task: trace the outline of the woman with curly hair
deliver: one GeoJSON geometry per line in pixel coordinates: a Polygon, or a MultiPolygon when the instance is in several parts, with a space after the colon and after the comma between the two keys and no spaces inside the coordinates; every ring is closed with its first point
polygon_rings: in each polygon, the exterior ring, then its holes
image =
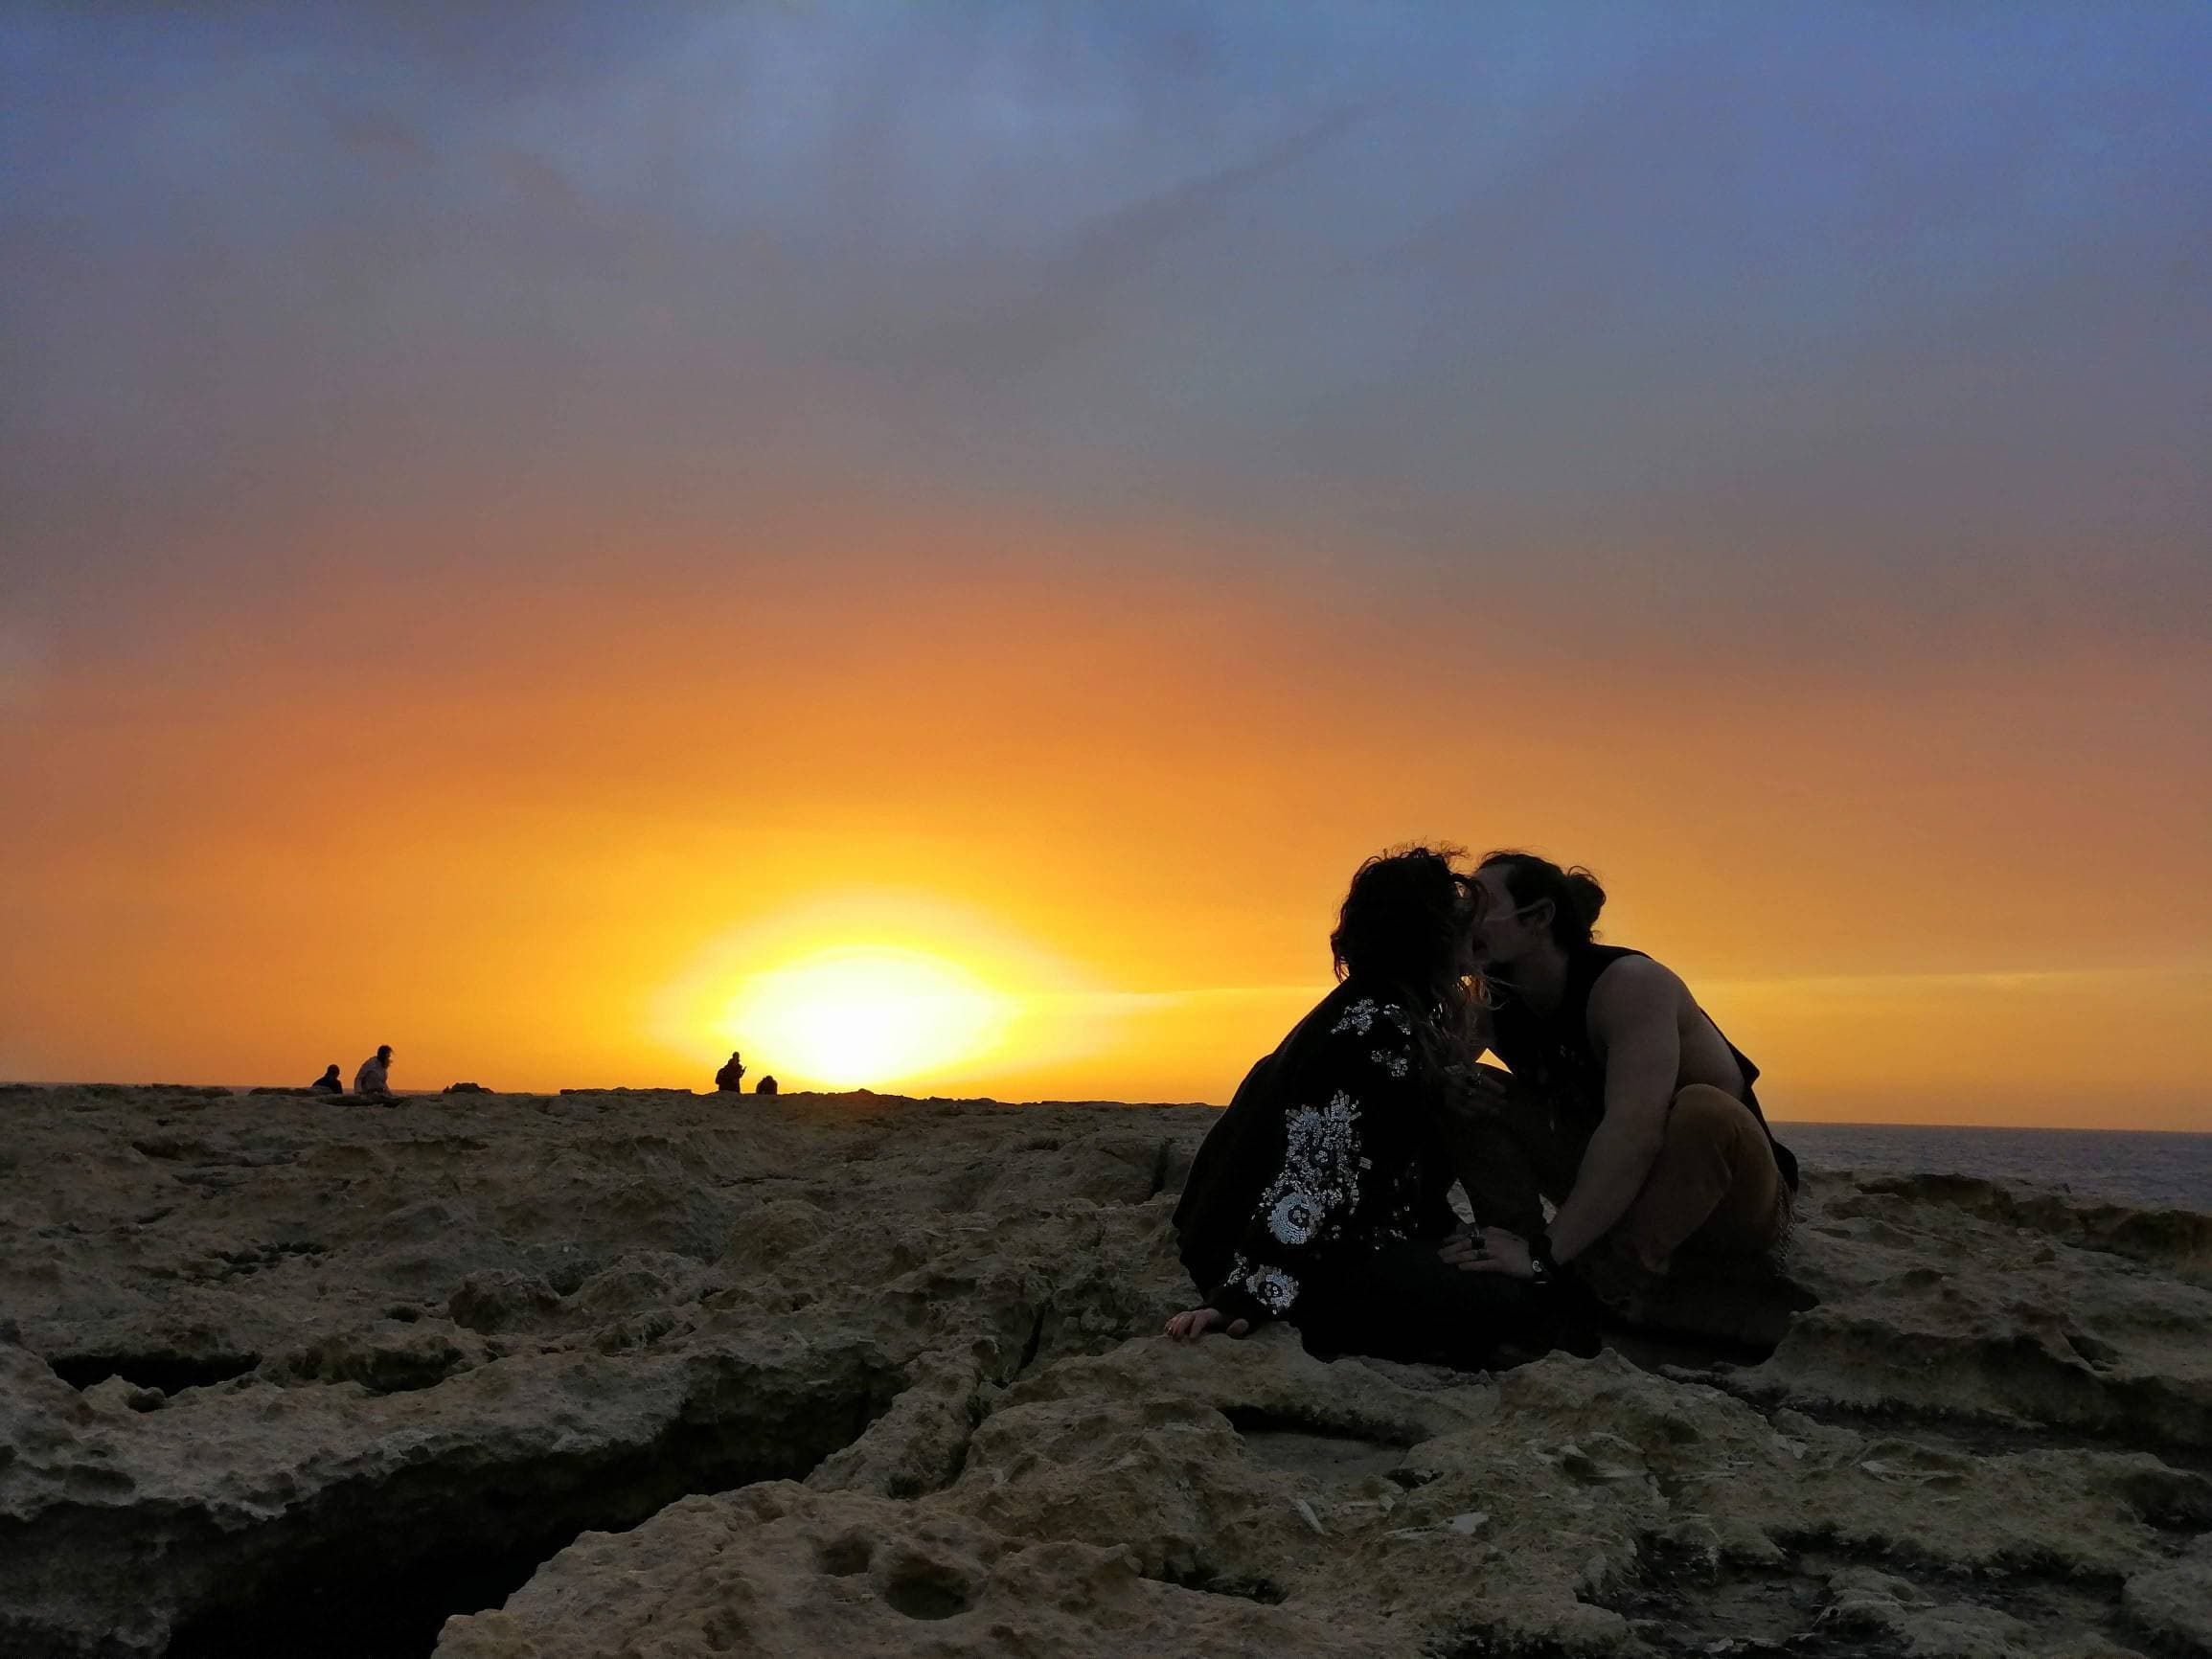
{"type": "Polygon", "coordinates": [[[1355,875],[1331,943],[1339,983],[1248,1076],[1199,1148],[1174,1217],[1181,1257],[1204,1302],[1168,1321],[1169,1335],[1192,1341],[1218,1328],[1240,1336],[1271,1318],[1293,1323],[1312,1349],[1482,1367],[1504,1339],[1542,1344],[1554,1308],[1547,1284],[1464,1272],[1439,1259],[1439,1247],[1458,1224],[1446,1196],[1456,1176],[1439,1130],[1445,1099],[1466,1080],[1470,958],[1465,881],[1448,850],[1417,847],[1370,858],[1355,875]]]}

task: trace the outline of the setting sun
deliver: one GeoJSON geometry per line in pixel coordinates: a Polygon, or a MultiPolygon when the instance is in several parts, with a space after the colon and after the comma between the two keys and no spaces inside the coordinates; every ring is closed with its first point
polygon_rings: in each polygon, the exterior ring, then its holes
{"type": "Polygon", "coordinates": [[[996,1044],[1009,1011],[1009,1000],[959,966],[923,952],[865,946],[829,950],[761,975],[745,984],[730,1006],[725,1025],[734,1042],[759,1056],[763,1066],[810,1082],[846,1088],[901,1081],[985,1055],[996,1044]]]}

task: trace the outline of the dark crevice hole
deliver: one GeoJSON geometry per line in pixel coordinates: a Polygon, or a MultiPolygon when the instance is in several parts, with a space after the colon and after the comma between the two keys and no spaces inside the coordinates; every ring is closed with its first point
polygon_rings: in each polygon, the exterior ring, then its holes
{"type": "Polygon", "coordinates": [[[112,1377],[120,1377],[135,1387],[156,1389],[166,1394],[221,1383],[248,1374],[261,1363],[257,1353],[218,1353],[195,1358],[175,1354],[81,1353],[50,1357],[47,1362],[54,1373],[80,1392],[112,1377]]]}
{"type": "Polygon", "coordinates": [[[1281,1604],[1287,1598],[1287,1593],[1280,1585],[1263,1577],[1244,1577],[1220,1574],[1202,1563],[1180,1571],[1171,1570],[1160,1575],[1158,1580],[1196,1592],[1232,1597],[1268,1605],[1281,1604]]]}
{"type": "Polygon", "coordinates": [[[1171,1165],[1174,1148],[1173,1139],[1163,1137],[1155,1150],[1147,1196],[1148,1202],[1165,1190],[1171,1165]]]}
{"type": "Polygon", "coordinates": [[[1295,1417],[1256,1407],[1231,1406],[1220,1412],[1240,1435],[1247,1437],[1275,1434],[1407,1447],[1428,1437],[1425,1432],[1412,1426],[1370,1423],[1356,1425],[1295,1417]]]}
{"type": "Polygon", "coordinates": [[[1016,1365],[1015,1375],[1018,1376],[1025,1375],[1035,1362],[1041,1349],[1049,1307],[1040,1307],[1035,1315],[1030,1332],[1016,1365]]]}
{"type": "Polygon", "coordinates": [[[452,1614],[498,1607],[584,1527],[497,1549],[463,1546],[451,1555],[416,1564],[403,1574],[373,1574],[348,1581],[337,1567],[312,1578],[297,1578],[254,1607],[206,1615],[180,1628],[168,1648],[167,1659],[268,1659],[311,1653],[322,1659],[423,1659],[432,1652],[445,1619],[452,1614]]]}
{"type": "Polygon", "coordinates": [[[178,1625],[167,1659],[294,1659],[306,1652],[327,1659],[426,1659],[447,1617],[499,1607],[547,1561],[585,1532],[626,1533],[683,1496],[730,1490],[763,1480],[802,1478],[831,1453],[857,1439],[896,1394],[897,1376],[884,1375],[840,1397],[816,1398],[776,1428],[742,1420],[685,1423],[650,1444],[567,1465],[494,1471],[458,1480],[452,1472],[405,1468],[377,1488],[328,1494],[322,1513],[307,1519],[317,1538],[253,1581],[247,1600],[201,1609],[178,1625]]]}
{"type": "Polygon", "coordinates": [[[901,1574],[884,1586],[884,1600],[894,1609],[912,1620],[932,1621],[953,1617],[968,1610],[972,1601],[965,1585],[942,1573],[921,1572],[901,1574]]]}
{"type": "Polygon", "coordinates": [[[1898,1639],[1881,1626],[1836,1622],[1832,1577],[1846,1564],[1871,1565],[1887,1577],[1904,1579],[1927,1594],[1927,1606],[1959,1605],[1996,1610],[2019,1619],[2034,1632],[2023,1650],[2038,1650],[2107,1627],[2120,1588],[2118,1579],[2077,1578],[2053,1561],[2046,1569],[1995,1568],[1982,1575],[1963,1575],[1948,1563],[1859,1548],[1812,1548],[1768,1564],[1733,1563],[1686,1572],[1663,1553],[1653,1556],[1647,1540],[1642,1573],[1592,1600],[1594,1604],[1627,1617],[1658,1653],[1690,1654],[1729,1651],[1801,1655],[1805,1659],[1886,1659],[1903,1650],[1898,1639]]]}

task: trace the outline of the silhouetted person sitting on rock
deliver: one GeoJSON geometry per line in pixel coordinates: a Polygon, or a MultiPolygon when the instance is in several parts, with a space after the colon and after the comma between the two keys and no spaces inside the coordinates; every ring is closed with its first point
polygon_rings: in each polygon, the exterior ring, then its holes
{"type": "Polygon", "coordinates": [[[715,1081],[718,1092],[740,1093],[744,1071],[739,1052],[734,1050],[729,1059],[716,1074],[715,1081]]]}
{"type": "Polygon", "coordinates": [[[342,1096],[344,1089],[338,1064],[331,1061],[323,1075],[309,1086],[310,1091],[342,1096]]]}
{"type": "Polygon", "coordinates": [[[1419,849],[1368,860],[1355,876],[1331,944],[1340,983],[1247,1077],[1198,1149],[1174,1218],[1181,1256],[1204,1301],[1167,1322],[1169,1335],[1191,1341],[1219,1327],[1238,1336],[1269,1318],[1294,1323],[1310,1349],[1480,1368],[1508,1338],[1520,1346],[1549,1347],[1563,1311],[1551,1285],[1460,1272],[1438,1254],[1458,1222],[1446,1198],[1455,1174],[1441,1134],[1440,1111],[1455,1072],[1463,1076],[1471,1056],[1464,1047],[1470,968],[1463,878],[1441,852],[1419,849]]]}
{"type": "Polygon", "coordinates": [[[1592,876],[1521,852],[1487,855],[1474,877],[1471,943],[1494,1006],[1476,1010],[1474,1049],[1494,1049],[1512,1074],[1482,1066],[1451,1113],[1451,1133],[1470,1200],[1486,1232],[1454,1239],[1446,1257],[1470,1271],[1508,1275],[1574,1262],[1607,1300],[1627,1307],[1668,1271],[1681,1249],[1705,1258],[1756,1258],[1779,1241],[1790,1219],[1797,1162],[1769,1132],[1752,1087],[1759,1069],[1725,1038],[1676,975],[1640,951],[1592,943],[1591,931],[1606,896],[1592,876]],[[1543,1201],[1558,1206],[1547,1227],[1543,1201]]]}
{"type": "Polygon", "coordinates": [[[389,1069],[393,1054],[392,1047],[388,1044],[379,1046],[375,1055],[363,1062],[356,1074],[353,1086],[356,1095],[390,1099],[389,1069]]]}
{"type": "Polygon", "coordinates": [[[766,1075],[762,1078],[756,1086],[756,1094],[764,1096],[776,1096],[779,1091],[778,1079],[772,1075],[766,1075]]]}

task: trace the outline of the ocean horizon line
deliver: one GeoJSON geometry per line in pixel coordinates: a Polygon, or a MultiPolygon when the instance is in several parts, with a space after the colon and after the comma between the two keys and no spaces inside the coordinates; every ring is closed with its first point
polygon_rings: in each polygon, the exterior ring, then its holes
{"type": "MultiPolygon", "coordinates": [[[[2212,1137],[2212,1128],[2136,1127],[2103,1125],[1963,1123],[1959,1122],[1795,1117],[1766,1111],[1767,1120],[1777,1127],[1867,1131],[2129,1136],[2201,1139],[2212,1137]]],[[[1016,1100],[984,1093],[912,1093],[892,1086],[810,1087],[791,1085],[781,1091],[784,1096],[867,1096],[925,1102],[984,1102],[1012,1107],[1096,1103],[1133,1106],[1223,1108],[1227,1102],[1208,1100],[1126,1099],[1105,1096],[1044,1096],[1016,1100]]],[[[257,1091],[308,1094],[307,1085],[165,1080],[0,1079],[0,1089],[43,1089],[218,1090],[242,1096],[257,1091]]],[[[670,1083],[586,1083],[546,1088],[503,1088],[485,1085],[484,1094],[544,1096],[606,1093],[710,1096],[718,1091],[670,1083]]],[[[399,1088],[390,1091],[395,1098],[443,1098],[445,1088],[399,1088]]],[[[356,1099],[350,1087],[343,1099],[356,1099]]]]}

